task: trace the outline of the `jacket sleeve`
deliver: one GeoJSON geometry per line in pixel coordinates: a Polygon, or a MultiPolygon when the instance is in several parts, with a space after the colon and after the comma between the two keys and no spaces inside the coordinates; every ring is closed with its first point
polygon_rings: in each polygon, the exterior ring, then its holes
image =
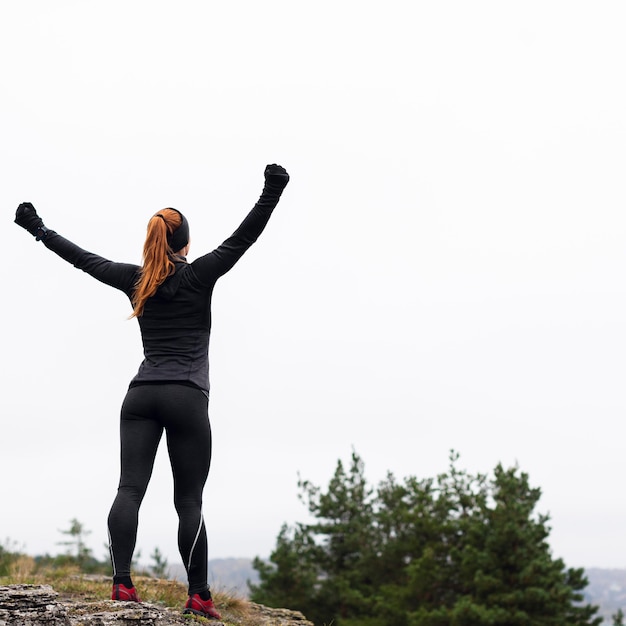
{"type": "Polygon", "coordinates": [[[53,231],[50,231],[43,242],[46,247],[54,252],[60,257],[98,280],[108,285],[124,292],[130,297],[138,276],[139,266],[131,264],[113,262],[100,256],[84,250],[64,237],[53,231]]]}
{"type": "Polygon", "coordinates": [[[234,233],[213,251],[193,261],[191,265],[198,280],[206,286],[210,286],[221,276],[229,271],[258,238],[263,231],[269,220],[274,209],[278,203],[283,189],[277,189],[266,185],[258,201],[234,233]]]}

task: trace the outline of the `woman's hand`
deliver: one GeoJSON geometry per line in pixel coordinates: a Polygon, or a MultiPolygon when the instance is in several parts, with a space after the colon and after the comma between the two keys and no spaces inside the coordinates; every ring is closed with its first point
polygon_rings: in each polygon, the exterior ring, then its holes
{"type": "Polygon", "coordinates": [[[276,189],[284,189],[289,181],[289,175],[283,166],[275,164],[271,164],[266,166],[264,174],[266,183],[266,185],[276,189]]]}
{"type": "Polygon", "coordinates": [[[15,223],[25,229],[38,240],[44,239],[48,232],[41,218],[39,217],[33,204],[29,202],[20,203],[16,211],[15,223]]]}

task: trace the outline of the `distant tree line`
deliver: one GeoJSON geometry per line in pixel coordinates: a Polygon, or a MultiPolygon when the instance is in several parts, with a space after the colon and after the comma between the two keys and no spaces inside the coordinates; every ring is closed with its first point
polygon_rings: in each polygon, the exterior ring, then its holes
{"type": "MultiPolygon", "coordinates": [[[[457,468],[458,454],[451,452],[449,470],[435,478],[396,480],[391,472],[375,489],[366,483],[363,460],[354,451],[347,470],[340,460],[326,491],[303,479],[298,482],[301,497],[315,521],[282,527],[269,561],[253,560],[261,582],[250,586],[252,600],[269,606],[296,608],[318,626],[595,626],[601,623],[597,607],[585,603],[582,591],[588,584],[583,569],[566,568],[563,561],[550,555],[548,516],[535,513],[541,490],[530,486],[528,476],[515,467],[506,469],[499,464],[491,476],[470,474],[457,468]]],[[[614,617],[614,624],[622,624],[621,612],[614,617]]]]}
{"type": "MultiPolygon", "coordinates": [[[[86,543],[86,537],[92,533],[78,520],[74,517],[69,523],[69,528],[58,531],[66,538],[57,544],[64,547],[66,552],[56,555],[38,555],[33,557],[26,555],[16,542],[6,539],[0,546],[0,578],[7,578],[9,583],[18,571],[23,577],[25,568],[32,576],[44,571],[59,570],[72,570],[86,574],[99,574],[112,576],[112,567],[108,557],[98,560],[86,543]]],[[[165,578],[169,577],[168,562],[156,546],[151,556],[152,562],[148,567],[140,567],[136,561],[142,556],[140,550],[135,553],[132,565],[134,571],[143,575],[149,575],[159,578],[165,578]]]]}

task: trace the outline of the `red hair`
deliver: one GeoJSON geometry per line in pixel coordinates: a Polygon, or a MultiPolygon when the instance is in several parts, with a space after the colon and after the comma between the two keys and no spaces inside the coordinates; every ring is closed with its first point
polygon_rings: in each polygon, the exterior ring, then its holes
{"type": "Polygon", "coordinates": [[[130,318],[141,316],[147,299],[155,294],[158,288],[175,270],[175,266],[170,257],[176,251],[172,251],[167,239],[168,235],[180,227],[182,220],[180,214],[173,209],[167,208],[158,212],[150,219],[147,229],[147,234],[143,250],[143,263],[140,274],[135,286],[132,298],[133,312],[130,318]]]}

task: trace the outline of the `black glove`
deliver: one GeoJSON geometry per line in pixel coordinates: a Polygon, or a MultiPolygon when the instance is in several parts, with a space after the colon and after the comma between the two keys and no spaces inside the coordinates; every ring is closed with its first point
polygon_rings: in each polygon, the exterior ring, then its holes
{"type": "Polygon", "coordinates": [[[289,175],[286,170],[282,166],[275,164],[271,164],[266,166],[264,174],[265,178],[266,186],[274,190],[281,191],[284,189],[289,181],[289,175]]]}
{"type": "Polygon", "coordinates": [[[38,215],[32,203],[26,202],[19,205],[16,211],[15,223],[27,230],[32,235],[36,238],[37,241],[44,239],[48,233],[48,229],[44,225],[43,221],[38,215]]]}

